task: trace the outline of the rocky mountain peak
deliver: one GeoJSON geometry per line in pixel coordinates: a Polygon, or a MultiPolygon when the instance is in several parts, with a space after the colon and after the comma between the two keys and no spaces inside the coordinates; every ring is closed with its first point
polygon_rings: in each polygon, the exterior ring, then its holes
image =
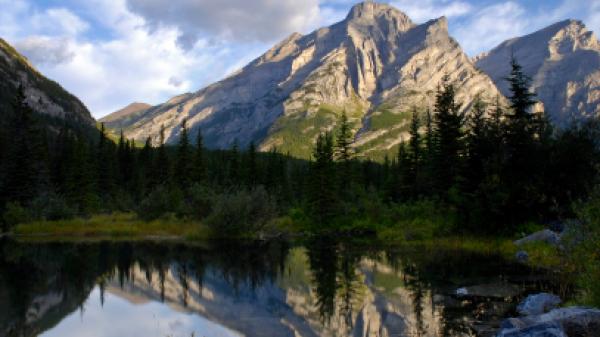
{"type": "Polygon", "coordinates": [[[399,31],[405,31],[413,27],[414,24],[410,18],[403,12],[389,5],[370,1],[366,1],[354,5],[349,12],[345,20],[347,23],[357,25],[373,25],[378,24],[380,25],[384,22],[390,22],[394,24],[395,28],[399,31]]]}
{"type": "Polygon", "coordinates": [[[544,105],[545,111],[553,122],[559,126],[564,126],[575,120],[585,117],[594,116],[600,116],[600,96],[597,89],[600,82],[600,44],[594,33],[588,30],[582,22],[577,20],[564,20],[527,35],[505,41],[485,55],[476,59],[477,66],[491,77],[499,88],[505,95],[509,95],[509,88],[505,78],[510,72],[510,57],[515,57],[527,75],[532,78],[531,90],[537,94],[538,98],[544,105]]]}

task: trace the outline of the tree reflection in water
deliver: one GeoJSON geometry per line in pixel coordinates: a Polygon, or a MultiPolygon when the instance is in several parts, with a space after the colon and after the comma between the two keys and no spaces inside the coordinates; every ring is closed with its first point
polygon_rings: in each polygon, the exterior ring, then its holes
{"type": "Polygon", "coordinates": [[[494,322],[509,314],[517,301],[528,292],[547,289],[557,285],[547,279],[530,280],[534,271],[503,261],[500,257],[456,251],[385,247],[379,244],[324,238],[303,243],[224,241],[192,246],[174,243],[128,242],[27,244],[4,240],[0,244],[0,336],[35,336],[53,328],[72,312],[82,310],[92,290],[97,287],[100,305],[104,306],[107,291],[136,302],[140,299],[163,302],[180,310],[191,312],[248,335],[276,336],[367,335],[396,334],[410,336],[448,336],[473,335],[475,324],[487,320],[494,322]],[[521,290],[515,297],[499,299],[484,298],[459,301],[450,294],[459,286],[500,281],[517,283],[521,290]]]}

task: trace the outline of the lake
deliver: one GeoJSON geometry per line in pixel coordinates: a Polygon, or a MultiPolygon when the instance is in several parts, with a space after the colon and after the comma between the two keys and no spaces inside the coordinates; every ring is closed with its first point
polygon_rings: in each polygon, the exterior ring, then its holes
{"type": "Polygon", "coordinates": [[[372,242],[324,239],[296,243],[282,242],[217,241],[191,245],[182,243],[142,242],[20,243],[5,239],[0,241],[0,336],[122,337],[316,336],[492,336],[502,319],[513,314],[517,303],[527,294],[547,290],[557,292],[563,287],[552,275],[504,260],[501,256],[438,248],[388,246],[372,242]]]}

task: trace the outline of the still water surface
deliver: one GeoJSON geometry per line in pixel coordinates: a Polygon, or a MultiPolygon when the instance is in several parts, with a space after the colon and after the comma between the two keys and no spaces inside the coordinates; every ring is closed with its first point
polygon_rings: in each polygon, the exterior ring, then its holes
{"type": "Polygon", "coordinates": [[[193,246],[171,243],[20,243],[6,240],[0,242],[0,336],[114,337],[129,336],[133,337],[301,336],[492,336],[501,319],[514,313],[515,304],[530,292],[561,288],[549,275],[506,261],[499,256],[473,253],[458,250],[385,246],[373,243],[341,242],[322,240],[294,244],[283,242],[213,242],[193,246]],[[471,285],[469,297],[457,297],[456,289],[471,285]]]}

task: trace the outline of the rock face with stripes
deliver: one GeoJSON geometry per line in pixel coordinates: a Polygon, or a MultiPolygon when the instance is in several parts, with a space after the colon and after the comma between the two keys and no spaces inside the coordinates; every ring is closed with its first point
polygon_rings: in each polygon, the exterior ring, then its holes
{"type": "Polygon", "coordinates": [[[490,76],[505,96],[509,94],[508,86],[503,79],[510,73],[509,61],[513,55],[523,67],[524,72],[532,79],[532,89],[537,95],[539,100],[543,103],[546,113],[554,124],[560,126],[568,126],[571,122],[585,118],[600,116],[600,43],[594,33],[588,30],[582,22],[574,20],[565,20],[528,35],[508,40],[502,43],[488,53],[476,58],[476,65],[490,76]]]}
{"type": "Polygon", "coordinates": [[[137,114],[122,124],[126,136],[140,140],[150,137],[156,142],[163,126],[168,140],[173,143],[178,138],[182,121],[186,119],[192,135],[201,130],[208,146],[214,148],[228,148],[236,141],[241,147],[253,142],[262,150],[278,149],[300,157],[308,157],[316,137],[320,132],[334,129],[340,114],[345,111],[357,134],[356,145],[363,155],[374,157],[393,150],[407,135],[409,117],[414,107],[422,112],[432,106],[436,89],[446,74],[458,89],[458,98],[464,110],[469,110],[477,94],[494,100],[500,94],[491,79],[477,69],[458,44],[448,33],[447,20],[443,17],[419,25],[412,22],[408,16],[392,6],[371,2],[354,5],[344,20],[331,26],[319,29],[307,35],[293,34],[234,74],[195,93],[182,95],[137,114]]]}

